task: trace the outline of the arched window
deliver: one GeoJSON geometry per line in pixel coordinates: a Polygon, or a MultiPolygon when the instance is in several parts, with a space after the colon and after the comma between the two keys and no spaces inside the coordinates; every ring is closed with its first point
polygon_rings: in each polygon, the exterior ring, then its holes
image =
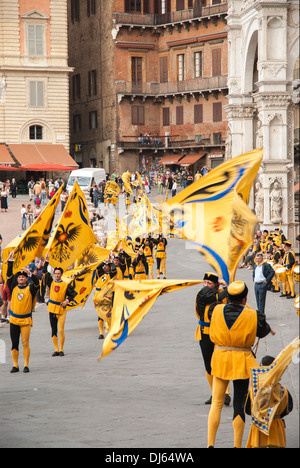
{"type": "Polygon", "coordinates": [[[42,140],[43,138],[43,127],[39,125],[33,125],[29,127],[29,139],[32,140],[42,140]]]}

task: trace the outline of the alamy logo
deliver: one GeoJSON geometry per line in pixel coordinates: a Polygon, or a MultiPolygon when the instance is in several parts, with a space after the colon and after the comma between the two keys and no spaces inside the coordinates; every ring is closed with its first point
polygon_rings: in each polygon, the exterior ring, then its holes
{"type": "Polygon", "coordinates": [[[0,364],[5,364],[6,362],[6,346],[4,341],[2,340],[0,340],[0,364]]]}

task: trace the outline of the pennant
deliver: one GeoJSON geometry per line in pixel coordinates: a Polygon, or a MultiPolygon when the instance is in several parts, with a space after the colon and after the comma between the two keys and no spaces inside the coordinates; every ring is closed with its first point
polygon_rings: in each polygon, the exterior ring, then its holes
{"type": "Polygon", "coordinates": [[[193,281],[185,280],[145,280],[137,281],[133,280],[129,281],[114,281],[115,289],[115,293],[111,319],[111,326],[110,331],[106,337],[103,344],[102,354],[99,361],[120,346],[128,336],[132,333],[154,304],[158,296],[187,287],[194,286],[202,282],[194,280],[193,281]]]}
{"type": "Polygon", "coordinates": [[[251,423],[266,435],[269,435],[270,428],[278,407],[281,401],[281,396],[282,392],[280,382],[282,376],[291,362],[295,354],[299,352],[300,344],[299,337],[297,337],[287,346],[279,354],[270,366],[264,367],[254,368],[250,370],[250,397],[252,402],[251,409],[251,423]]]}
{"type": "Polygon", "coordinates": [[[76,180],[73,189],[69,197],[62,215],[59,222],[54,231],[51,235],[51,239],[47,247],[49,250],[49,262],[52,267],[56,267],[58,265],[65,270],[75,263],[79,254],[92,244],[96,244],[98,240],[93,231],[90,224],[87,206],[85,197],[76,180]]]}
{"type": "Polygon", "coordinates": [[[161,207],[170,217],[170,227],[174,226],[174,230],[185,239],[192,241],[194,246],[203,254],[208,262],[214,267],[217,272],[228,284],[234,280],[237,267],[240,259],[253,240],[254,230],[258,220],[249,208],[247,204],[249,200],[250,191],[263,157],[263,152],[260,148],[225,162],[175,196],[161,207]]]}
{"type": "Polygon", "coordinates": [[[50,236],[55,214],[60,198],[62,187],[60,188],[48,203],[44,209],[30,227],[21,235],[17,237],[3,249],[3,275],[5,280],[7,273],[7,265],[6,261],[11,251],[14,251],[14,255],[13,274],[16,274],[20,270],[28,265],[37,258],[41,258],[48,242],[50,236]]]}
{"type": "Polygon", "coordinates": [[[69,310],[74,309],[80,307],[84,308],[85,305],[94,287],[97,277],[97,273],[96,269],[101,262],[99,262],[83,267],[79,267],[65,271],[62,277],[63,281],[66,281],[67,283],[71,283],[77,293],[74,299],[67,305],[66,309],[69,310]]]}

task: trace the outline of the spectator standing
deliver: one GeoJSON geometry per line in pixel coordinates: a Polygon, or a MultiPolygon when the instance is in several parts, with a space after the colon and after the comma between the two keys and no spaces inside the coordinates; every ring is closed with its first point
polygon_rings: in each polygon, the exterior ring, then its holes
{"type": "Polygon", "coordinates": [[[16,180],[13,178],[10,186],[12,197],[12,198],[16,198],[18,188],[16,180]]]}
{"type": "Polygon", "coordinates": [[[21,226],[22,230],[26,230],[27,216],[27,212],[25,204],[22,204],[21,213],[21,219],[22,221],[21,226]]]}
{"type": "Polygon", "coordinates": [[[1,212],[7,212],[8,206],[8,197],[7,190],[5,185],[2,186],[1,195],[1,212]]]}
{"type": "Polygon", "coordinates": [[[33,205],[29,204],[27,206],[27,217],[29,226],[31,226],[33,222],[34,215],[33,211],[32,206],[33,205]]]}

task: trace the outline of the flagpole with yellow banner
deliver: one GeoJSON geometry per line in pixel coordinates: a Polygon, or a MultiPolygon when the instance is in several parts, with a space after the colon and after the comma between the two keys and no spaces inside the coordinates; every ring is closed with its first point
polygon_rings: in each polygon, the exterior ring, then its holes
{"type": "Polygon", "coordinates": [[[2,274],[5,280],[6,279],[7,271],[7,260],[10,253],[14,250],[14,257],[13,274],[25,267],[26,267],[37,258],[41,258],[48,242],[51,232],[55,216],[55,213],[60,200],[60,196],[62,191],[62,185],[45,207],[44,209],[30,227],[21,235],[17,237],[3,249],[3,269],[2,274]]]}
{"type": "Polygon", "coordinates": [[[166,203],[161,205],[162,210],[171,217],[172,213],[180,210],[184,211],[175,224],[175,230],[182,231],[182,238],[192,242],[194,247],[202,253],[207,261],[225,281],[228,284],[234,280],[239,260],[252,242],[258,220],[248,206],[249,199],[252,186],[263,158],[263,149],[257,149],[227,161],[220,165],[176,195],[166,203]]]}
{"type": "Polygon", "coordinates": [[[90,224],[87,205],[85,197],[76,180],[73,189],[69,197],[60,220],[51,236],[47,247],[49,254],[49,262],[52,267],[60,266],[64,271],[72,266],[76,261],[79,255],[88,247],[92,244],[97,244],[98,240],[90,224]]]}
{"type": "Polygon", "coordinates": [[[106,356],[119,347],[138,325],[149,311],[159,296],[174,291],[184,288],[194,286],[203,282],[195,280],[148,280],[134,281],[136,280],[124,281],[114,281],[115,287],[115,291],[114,302],[111,317],[111,325],[110,330],[104,341],[103,345],[102,354],[98,360],[99,361],[106,356]]]}

